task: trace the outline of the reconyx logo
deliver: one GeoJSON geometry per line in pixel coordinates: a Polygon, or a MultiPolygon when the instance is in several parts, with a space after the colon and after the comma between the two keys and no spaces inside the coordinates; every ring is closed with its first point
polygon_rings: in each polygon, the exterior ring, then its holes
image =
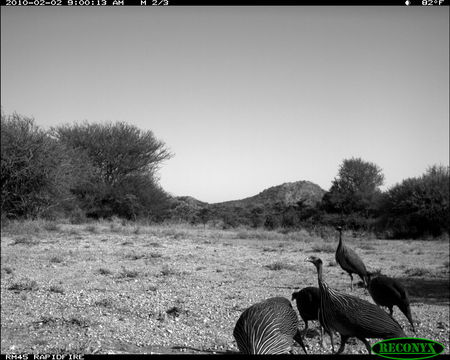
{"type": "Polygon", "coordinates": [[[375,343],[372,347],[372,351],[379,356],[391,359],[424,359],[433,357],[438,355],[444,350],[444,346],[437,342],[430,340],[418,338],[394,338],[385,340],[375,343]]]}

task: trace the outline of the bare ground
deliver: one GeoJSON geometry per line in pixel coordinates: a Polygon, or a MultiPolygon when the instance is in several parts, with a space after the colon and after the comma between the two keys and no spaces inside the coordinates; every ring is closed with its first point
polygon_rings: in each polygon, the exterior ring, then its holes
{"type": "MultiPolygon", "coordinates": [[[[323,240],[304,231],[285,234],[264,231],[203,229],[184,226],[141,226],[105,222],[79,225],[42,223],[18,223],[2,229],[1,250],[1,353],[217,353],[238,351],[232,333],[235,324],[242,311],[253,303],[272,296],[283,296],[289,299],[295,289],[317,284],[315,268],[303,259],[312,254],[321,257],[324,263],[324,277],[331,287],[349,293],[349,277],[334,263],[335,238],[323,240]]],[[[445,345],[445,353],[449,354],[449,239],[437,241],[393,241],[347,237],[347,242],[364,260],[369,270],[382,270],[385,274],[399,278],[409,290],[417,333],[412,332],[403,314],[395,307],[394,315],[409,336],[432,339],[445,345]]],[[[316,322],[312,323],[305,340],[311,354],[330,353],[329,338],[325,337],[326,349],[320,348],[316,322]]],[[[366,353],[364,345],[357,340],[350,340],[345,353],[366,353]]],[[[365,288],[355,287],[353,294],[372,302],[365,288]]]]}

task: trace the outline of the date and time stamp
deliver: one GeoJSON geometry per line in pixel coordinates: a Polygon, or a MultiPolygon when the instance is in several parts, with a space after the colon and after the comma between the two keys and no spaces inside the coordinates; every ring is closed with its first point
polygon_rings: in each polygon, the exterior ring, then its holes
{"type": "Polygon", "coordinates": [[[87,7],[92,6],[123,6],[127,5],[150,6],[166,6],[170,5],[170,0],[142,0],[132,1],[132,5],[129,0],[2,0],[2,6],[70,6],[83,6],[87,7]]]}
{"type": "MultiPolygon", "coordinates": [[[[4,6],[83,6],[87,7],[92,6],[124,6],[128,5],[147,6],[165,6],[172,5],[171,2],[178,0],[1,0],[1,5],[4,6]]],[[[403,5],[410,6],[448,6],[450,1],[450,0],[406,0],[403,5]]],[[[396,5],[393,2],[392,5],[396,5]]]]}

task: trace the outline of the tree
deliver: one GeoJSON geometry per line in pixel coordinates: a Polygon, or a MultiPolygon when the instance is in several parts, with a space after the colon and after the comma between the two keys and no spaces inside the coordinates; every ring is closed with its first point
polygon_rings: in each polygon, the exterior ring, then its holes
{"type": "Polygon", "coordinates": [[[385,230],[392,234],[392,237],[398,238],[411,237],[415,238],[428,235],[436,236],[450,232],[450,226],[448,221],[450,213],[449,200],[449,189],[450,185],[449,176],[449,167],[434,165],[426,170],[426,172],[420,177],[407,179],[389,189],[383,199],[381,208],[382,212],[381,223],[385,230]]]}
{"type": "Polygon", "coordinates": [[[211,214],[211,210],[206,206],[202,208],[196,212],[195,217],[197,221],[197,219],[204,225],[202,226],[206,227],[206,223],[209,221],[211,214]]]}
{"type": "Polygon", "coordinates": [[[91,124],[85,122],[81,124],[66,125],[51,129],[53,136],[63,144],[78,152],[85,153],[95,168],[95,176],[90,186],[74,188],[73,191],[83,203],[86,213],[93,217],[108,217],[115,215],[133,219],[139,216],[146,216],[159,221],[163,213],[169,205],[168,196],[159,186],[155,175],[158,168],[162,162],[173,157],[163,142],[155,138],[151,131],[143,131],[135,126],[121,122],[101,124],[97,123],[91,124]]]}
{"type": "Polygon", "coordinates": [[[256,206],[250,210],[249,220],[252,227],[255,228],[261,227],[264,225],[265,219],[265,215],[264,208],[261,206],[256,206]]]}
{"type": "Polygon", "coordinates": [[[67,125],[51,129],[57,139],[73,148],[85,151],[98,171],[101,178],[105,183],[111,185],[121,181],[129,175],[146,173],[152,177],[159,166],[164,160],[171,159],[172,155],[163,142],[155,138],[152,131],[143,131],[135,126],[121,122],[101,124],[97,123],[92,124],[86,123],[81,124],[67,125]]]}
{"type": "Polygon", "coordinates": [[[34,123],[34,119],[25,117],[15,113],[7,116],[2,112],[1,117],[1,212],[9,217],[21,217],[47,215],[52,211],[60,210],[65,206],[74,206],[74,198],[70,191],[72,187],[86,182],[91,170],[89,163],[81,154],[76,154],[70,149],[61,144],[34,123]]]}
{"type": "Polygon", "coordinates": [[[350,159],[345,159],[341,165],[337,176],[333,181],[330,190],[324,195],[323,204],[326,211],[333,213],[349,214],[354,213],[358,213],[366,217],[374,213],[377,208],[377,203],[381,193],[379,187],[383,184],[384,176],[381,169],[376,164],[362,160],[361,158],[352,158],[350,159]]]}

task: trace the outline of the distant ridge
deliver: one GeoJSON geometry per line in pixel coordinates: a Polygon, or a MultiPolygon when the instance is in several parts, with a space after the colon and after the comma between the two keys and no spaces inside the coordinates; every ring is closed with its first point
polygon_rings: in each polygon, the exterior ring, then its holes
{"type": "Polygon", "coordinates": [[[280,203],[286,206],[296,204],[301,201],[304,205],[313,206],[320,202],[326,192],[318,185],[309,181],[298,181],[296,182],[289,182],[268,188],[256,195],[246,198],[238,200],[234,200],[209,204],[196,199],[190,196],[179,196],[175,197],[177,203],[182,204],[192,209],[198,209],[207,207],[212,208],[232,208],[236,207],[249,208],[270,206],[277,203],[280,203]]]}
{"type": "Polygon", "coordinates": [[[324,190],[318,185],[308,181],[299,181],[295,182],[290,182],[268,188],[254,196],[242,199],[211,204],[217,206],[233,206],[252,207],[270,205],[276,203],[282,203],[285,205],[290,205],[295,204],[302,200],[305,205],[313,206],[322,200],[322,198],[326,191],[324,190]]]}
{"type": "Polygon", "coordinates": [[[193,197],[189,196],[177,196],[176,199],[177,200],[186,204],[192,207],[203,207],[208,205],[208,203],[198,200],[193,197]]]}

